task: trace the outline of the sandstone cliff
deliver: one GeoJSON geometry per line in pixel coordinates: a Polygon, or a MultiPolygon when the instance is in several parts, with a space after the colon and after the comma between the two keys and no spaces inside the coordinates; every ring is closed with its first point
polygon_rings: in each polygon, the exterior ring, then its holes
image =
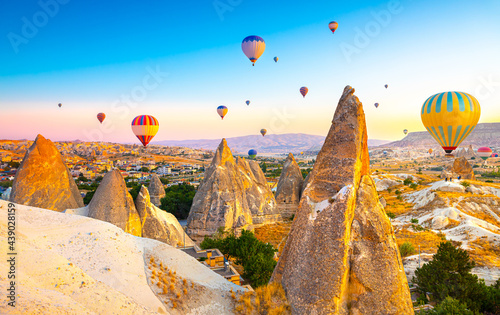
{"type": "Polygon", "coordinates": [[[231,230],[237,234],[243,229],[252,229],[256,225],[271,223],[281,219],[276,207],[276,203],[273,195],[258,164],[254,161],[248,161],[243,158],[234,158],[224,138],[218,147],[211,164],[205,172],[203,181],[197,191],[187,220],[188,228],[188,233],[194,241],[201,241],[204,237],[213,235],[219,227],[231,230]]]}
{"type": "Polygon", "coordinates": [[[89,211],[88,214],[89,217],[109,222],[123,229],[124,231],[136,236],[141,236],[141,219],[135,207],[133,199],[128,191],[124,180],[119,170],[115,169],[106,174],[102,180],[91,201],[88,206],[89,211]]]}
{"type": "Polygon", "coordinates": [[[275,199],[278,205],[278,208],[283,218],[289,218],[296,214],[295,213],[299,204],[302,187],[304,180],[302,174],[298,165],[294,158],[292,153],[290,153],[284,163],[283,168],[277,186],[275,199]]]}
{"type": "Polygon", "coordinates": [[[303,193],[287,242],[271,280],[281,282],[286,292],[294,314],[414,314],[407,282],[391,225],[380,203],[375,184],[369,174],[369,159],[367,147],[367,134],[364,114],[362,105],[354,94],[354,89],[347,85],[337,107],[330,131],[318,156],[307,185],[303,193]]]}
{"type": "Polygon", "coordinates": [[[171,214],[156,207],[150,200],[150,196],[147,187],[142,186],[140,191],[135,201],[135,205],[141,220],[142,230],[142,237],[154,239],[161,241],[175,247],[183,245],[190,246],[194,245],[193,241],[187,236],[176,218],[171,214]]]}
{"type": "Polygon", "coordinates": [[[153,173],[151,176],[151,179],[148,188],[149,193],[151,200],[151,201],[155,206],[159,207],[161,204],[161,198],[165,197],[165,190],[162,183],[159,178],[158,175],[153,173]]]}
{"type": "Polygon", "coordinates": [[[45,139],[42,135],[38,135],[35,141],[27,151],[19,168],[14,179],[11,193],[10,200],[17,203],[26,205],[60,211],[68,209],[83,207],[83,200],[73,179],[59,152],[51,140],[45,139]]]}
{"type": "Polygon", "coordinates": [[[468,179],[475,180],[475,177],[472,166],[469,163],[465,156],[454,159],[453,164],[449,164],[441,173],[441,178],[448,178],[448,179],[452,178],[457,179],[458,176],[461,176],[461,179],[468,179]]]}

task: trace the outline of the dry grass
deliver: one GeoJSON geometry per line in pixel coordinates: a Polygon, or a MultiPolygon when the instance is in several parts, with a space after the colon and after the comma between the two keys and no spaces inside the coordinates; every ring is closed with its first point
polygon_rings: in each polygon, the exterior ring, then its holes
{"type": "MultiPolygon", "coordinates": [[[[386,201],[386,206],[384,210],[387,212],[392,212],[397,216],[405,214],[412,211],[413,207],[413,204],[406,202],[403,197],[402,201],[396,198],[398,197],[395,193],[396,189],[392,189],[390,193],[385,190],[378,193],[379,197],[383,197],[386,201]]],[[[401,187],[398,188],[402,193],[408,190],[401,187]]],[[[424,186],[419,186],[422,188],[424,186]]]]}
{"type": "Polygon", "coordinates": [[[398,247],[402,244],[407,241],[413,244],[416,251],[418,251],[418,247],[420,244],[420,249],[422,253],[427,253],[432,254],[436,253],[439,244],[444,241],[439,235],[433,232],[429,231],[414,232],[404,228],[399,230],[395,234],[398,247]]]}
{"type": "Polygon", "coordinates": [[[263,242],[272,244],[274,248],[278,250],[278,257],[279,257],[284,247],[286,242],[286,238],[290,231],[292,225],[292,221],[288,221],[286,222],[282,222],[274,224],[265,225],[261,227],[255,229],[254,233],[257,239],[263,242]]]}
{"type": "Polygon", "coordinates": [[[486,239],[478,238],[472,241],[469,241],[468,245],[470,249],[468,252],[471,259],[475,261],[477,266],[484,266],[500,268],[500,244],[495,244],[491,242],[486,239]]]}
{"type": "Polygon", "coordinates": [[[291,314],[291,309],[286,298],[286,295],[280,283],[274,282],[258,288],[253,292],[249,291],[240,296],[236,301],[236,306],[235,310],[237,314],[247,314],[251,315],[260,314],[291,314]]]}

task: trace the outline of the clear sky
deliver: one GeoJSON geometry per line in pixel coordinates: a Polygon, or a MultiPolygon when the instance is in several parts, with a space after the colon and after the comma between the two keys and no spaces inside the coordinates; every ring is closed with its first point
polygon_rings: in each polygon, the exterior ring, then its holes
{"type": "Polygon", "coordinates": [[[500,122],[500,0],[471,1],[410,1],[259,1],[231,0],[187,1],[146,0],[142,1],[41,0],[37,1],[0,1],[0,139],[33,139],[39,133],[53,140],[100,140],[122,142],[138,142],[129,125],[136,115],[147,114],[155,116],[160,122],[159,132],[153,140],[211,139],[257,134],[261,128],[267,128],[269,133],[301,133],[326,135],[338,100],[345,86],[352,85],[364,106],[370,139],[396,140],[403,137],[402,130],[424,131],[419,112],[423,103],[431,94],[453,90],[470,93],[480,101],[482,112],[480,122],[500,122]],[[247,35],[259,35],[266,41],[266,50],[253,68],[241,49],[241,42],[247,35]],[[218,105],[226,105],[230,110],[223,121],[215,112],[218,105]],[[334,35],[328,28],[330,20],[340,24],[334,35]],[[101,126],[95,117],[101,111],[108,116],[101,126]],[[309,94],[303,99],[299,92],[301,86],[309,87],[309,94]],[[376,102],[380,103],[378,110],[372,105],[376,102]]]}

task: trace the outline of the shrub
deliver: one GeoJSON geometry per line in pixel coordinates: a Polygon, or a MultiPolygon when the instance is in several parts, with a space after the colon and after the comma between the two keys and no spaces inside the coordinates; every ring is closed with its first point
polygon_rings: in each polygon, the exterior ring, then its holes
{"type": "Polygon", "coordinates": [[[447,315],[451,314],[456,315],[473,315],[476,314],[472,311],[467,309],[467,305],[465,303],[461,303],[460,301],[455,299],[448,296],[432,310],[426,314],[447,315]]]}
{"type": "Polygon", "coordinates": [[[419,222],[419,220],[415,218],[413,218],[409,221],[414,224],[418,224],[419,222]]]}
{"type": "Polygon", "coordinates": [[[188,217],[189,213],[196,191],[195,187],[185,183],[183,183],[178,185],[174,185],[165,189],[166,196],[161,199],[161,203],[160,207],[161,209],[173,214],[177,219],[185,219],[188,217]]]}
{"type": "Polygon", "coordinates": [[[464,187],[466,187],[464,188],[470,187],[470,183],[466,181],[462,181],[460,184],[464,187]]]}
{"type": "Polygon", "coordinates": [[[404,257],[412,255],[415,253],[415,249],[412,243],[411,243],[407,241],[405,242],[399,246],[399,250],[402,258],[403,257],[404,257]]]}
{"type": "Polygon", "coordinates": [[[409,187],[413,189],[414,190],[416,190],[418,186],[416,183],[411,183],[409,187]]]}
{"type": "Polygon", "coordinates": [[[400,190],[396,190],[395,193],[396,195],[400,195],[401,193],[401,191],[400,190]]]}
{"type": "Polygon", "coordinates": [[[391,188],[387,188],[387,192],[390,193],[391,193],[392,189],[391,188]]]}
{"type": "Polygon", "coordinates": [[[403,183],[404,185],[408,185],[412,183],[412,180],[409,176],[408,178],[404,179],[403,183]]]}
{"type": "Polygon", "coordinates": [[[386,211],[387,216],[391,219],[393,219],[397,216],[395,214],[389,211],[386,211]]]}

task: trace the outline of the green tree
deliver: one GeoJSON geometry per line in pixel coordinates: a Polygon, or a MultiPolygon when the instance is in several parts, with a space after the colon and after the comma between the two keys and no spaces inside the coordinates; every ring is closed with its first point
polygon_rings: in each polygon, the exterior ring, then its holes
{"type": "Polygon", "coordinates": [[[408,185],[412,183],[412,179],[409,177],[407,178],[403,181],[404,186],[405,185],[408,185]]]}
{"type": "Polygon", "coordinates": [[[265,162],[260,163],[259,165],[261,168],[264,174],[267,172],[267,166],[265,162]]]}
{"type": "Polygon", "coordinates": [[[144,166],[140,168],[140,171],[143,172],[149,172],[150,171],[149,168],[148,168],[144,166]]]}
{"type": "Polygon", "coordinates": [[[129,192],[133,199],[134,200],[136,199],[140,191],[142,185],[136,182],[134,182],[129,192]]]}
{"type": "Polygon", "coordinates": [[[304,179],[305,179],[312,169],[310,168],[306,168],[308,169],[301,169],[301,172],[304,179]]]}
{"type": "Polygon", "coordinates": [[[464,250],[454,247],[452,243],[447,241],[440,244],[437,253],[433,256],[433,260],[416,269],[413,281],[418,287],[419,292],[424,295],[429,291],[432,295],[432,299],[438,302],[442,301],[448,296],[459,300],[475,310],[480,308],[476,299],[478,294],[474,292],[478,287],[478,280],[477,276],[470,273],[475,264],[469,257],[468,253],[464,250]]]}
{"type": "Polygon", "coordinates": [[[169,182],[169,180],[168,179],[163,177],[159,177],[160,180],[163,185],[167,185],[169,182]]]}
{"type": "Polygon", "coordinates": [[[189,213],[196,191],[195,187],[185,183],[183,183],[178,185],[174,185],[165,189],[166,196],[160,200],[161,204],[159,208],[173,214],[177,219],[185,219],[188,217],[189,213]]]}
{"type": "Polygon", "coordinates": [[[95,189],[94,191],[88,191],[83,199],[84,204],[87,205],[89,204],[95,193],[95,189]]]}
{"type": "Polygon", "coordinates": [[[430,310],[424,314],[449,315],[472,315],[476,314],[472,311],[467,309],[467,305],[464,303],[462,303],[458,300],[452,298],[448,296],[432,310],[430,310]]]}
{"type": "Polygon", "coordinates": [[[16,161],[12,161],[7,164],[12,168],[17,168],[15,169],[19,168],[20,164],[20,163],[16,161]]]}

